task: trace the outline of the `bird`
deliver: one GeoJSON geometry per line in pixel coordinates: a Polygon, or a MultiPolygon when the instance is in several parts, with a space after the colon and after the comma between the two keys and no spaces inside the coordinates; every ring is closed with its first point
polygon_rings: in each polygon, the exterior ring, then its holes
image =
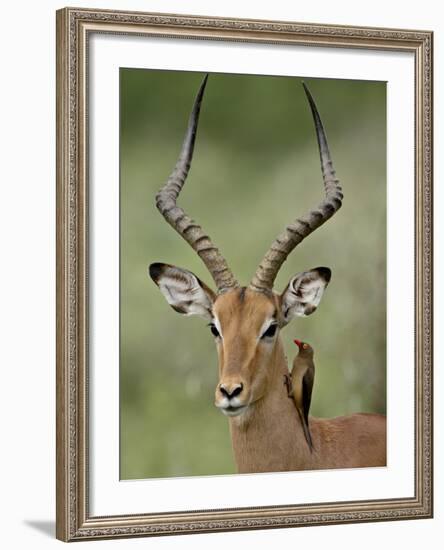
{"type": "Polygon", "coordinates": [[[295,338],[294,343],[299,347],[299,354],[294,358],[291,374],[287,376],[286,383],[288,395],[294,402],[301,421],[306,441],[311,451],[313,451],[313,443],[309,426],[309,412],[314,381],[315,367],[313,358],[314,354],[314,349],[307,343],[295,338]]]}

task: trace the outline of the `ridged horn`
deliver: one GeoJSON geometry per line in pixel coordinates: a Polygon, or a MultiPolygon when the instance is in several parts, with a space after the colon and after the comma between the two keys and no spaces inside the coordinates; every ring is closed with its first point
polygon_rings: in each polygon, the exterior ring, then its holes
{"type": "Polygon", "coordinates": [[[317,138],[320,156],[324,187],[325,197],[316,208],[304,216],[297,218],[285,228],[272,244],[260,264],[250,284],[250,288],[257,291],[270,291],[273,287],[275,279],[282,265],[294,248],[304,239],[329,219],[338,211],[342,204],[343,195],[342,190],[334,170],[323,125],[314,100],[307,86],[302,83],[312,112],[317,138]]]}
{"type": "Polygon", "coordinates": [[[187,215],[181,207],[177,206],[177,199],[184,185],[191,165],[201,105],[208,77],[206,75],[198,91],[189,120],[180,155],[174,169],[165,185],[159,191],[156,196],[156,206],[165,219],[190,245],[198,254],[206,266],[214,280],[217,287],[220,292],[239,285],[221,253],[209,237],[198,224],[187,215]]]}

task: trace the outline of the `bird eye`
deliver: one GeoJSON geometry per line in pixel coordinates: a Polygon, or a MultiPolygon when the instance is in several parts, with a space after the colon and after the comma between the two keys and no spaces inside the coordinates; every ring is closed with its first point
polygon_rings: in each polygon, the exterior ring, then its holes
{"type": "Polygon", "coordinates": [[[273,322],[263,334],[260,339],[265,338],[270,337],[270,338],[274,336],[276,332],[277,328],[277,324],[273,322]]]}
{"type": "Polygon", "coordinates": [[[211,323],[209,326],[210,326],[211,333],[212,333],[214,337],[218,337],[220,336],[219,332],[214,324],[211,323]]]}

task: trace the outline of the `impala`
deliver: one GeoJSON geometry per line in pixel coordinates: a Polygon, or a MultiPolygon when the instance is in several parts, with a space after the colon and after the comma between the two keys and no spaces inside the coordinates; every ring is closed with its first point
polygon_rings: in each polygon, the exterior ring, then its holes
{"type": "Polygon", "coordinates": [[[207,267],[217,288],[215,292],[188,270],[164,263],[150,264],[149,273],[172,308],[183,315],[198,315],[208,321],[216,342],[219,364],[219,379],[215,392],[215,405],[229,419],[233,450],[238,473],[336,468],[382,466],[386,464],[386,422],[384,416],[373,414],[357,414],[329,419],[310,418],[312,449],[307,445],[299,415],[292,399],[288,398],[285,382],[288,369],[280,332],[293,318],[310,315],[317,309],[331,276],[330,268],[319,267],[294,275],[282,293],[273,290],[274,281],[281,266],[291,252],[300,242],[337,212],[342,204],[343,194],[334,170],[323,126],[313,98],[304,83],[304,89],[312,112],[318,143],[325,194],[325,198],[313,210],[291,222],[270,246],[248,286],[240,286],[219,250],[202,228],[177,205],[177,198],[183,187],[191,164],[201,104],[207,81],[206,76],[197,94],[178,161],[168,180],[156,196],[156,205],[165,219],[194,249],[207,267]]]}

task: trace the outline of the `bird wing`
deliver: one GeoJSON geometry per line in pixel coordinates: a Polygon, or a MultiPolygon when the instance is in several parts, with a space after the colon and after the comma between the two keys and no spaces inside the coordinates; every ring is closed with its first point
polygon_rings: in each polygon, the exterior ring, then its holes
{"type": "Polygon", "coordinates": [[[314,381],[314,370],[312,367],[308,367],[303,377],[302,382],[302,401],[304,417],[308,426],[308,419],[314,381]]]}

